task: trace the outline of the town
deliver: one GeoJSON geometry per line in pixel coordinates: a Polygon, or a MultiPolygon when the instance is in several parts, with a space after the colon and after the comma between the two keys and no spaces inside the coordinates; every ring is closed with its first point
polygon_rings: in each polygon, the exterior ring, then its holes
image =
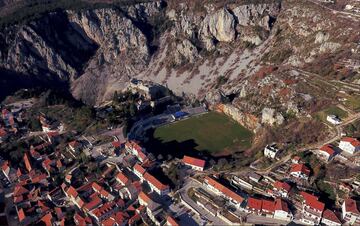
{"type": "MultiPolygon", "coordinates": [[[[250,224],[285,225],[291,222],[303,225],[360,225],[360,207],[358,203],[358,195],[360,191],[360,176],[342,180],[321,182],[323,187],[331,187],[337,191],[334,198],[326,200],[313,188],[314,174],[322,170],[318,165],[339,162],[358,167],[360,160],[360,141],[343,133],[340,138],[320,146],[286,153],[276,144],[267,144],[261,152],[262,156],[242,170],[231,172],[219,172],[211,162],[194,154],[184,154],[178,157],[159,158],[145,148],[142,138],[146,137],[147,130],[210,114],[205,104],[196,106],[184,106],[178,103],[169,104],[171,96],[164,93],[158,86],[133,80],[129,89],[140,96],[135,102],[137,111],[142,112],[152,106],[158,106],[165,103],[165,110],[134,122],[126,136],[116,128],[109,126],[106,139],[69,132],[66,123],[50,118],[44,113],[40,113],[31,118],[28,113],[36,102],[36,98],[15,101],[2,106],[1,112],[0,143],[6,144],[16,140],[28,140],[28,143],[13,148],[23,150],[11,152],[9,158],[0,158],[2,191],[0,222],[11,225],[166,225],[245,225],[250,224]],[[173,184],[165,172],[175,173],[175,179],[179,183],[173,184]],[[31,131],[33,124],[38,124],[39,131],[31,131]],[[264,162],[268,163],[265,168],[261,166],[264,162]]],[[[336,115],[329,115],[325,118],[330,125],[338,127],[346,123],[336,115]]],[[[97,114],[103,117],[110,111],[102,106],[97,114]]]]}

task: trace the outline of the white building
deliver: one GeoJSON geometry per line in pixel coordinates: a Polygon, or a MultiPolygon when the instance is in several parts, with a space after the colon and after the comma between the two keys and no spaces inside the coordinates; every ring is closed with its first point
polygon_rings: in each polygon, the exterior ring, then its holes
{"type": "Polygon", "coordinates": [[[264,150],[264,156],[270,158],[274,159],[279,151],[274,144],[272,145],[267,145],[264,150]]]}
{"type": "Polygon", "coordinates": [[[141,182],[143,182],[144,178],[144,175],[146,171],[142,166],[136,163],[133,168],[133,173],[138,177],[139,177],[141,182]]]}
{"type": "Polygon", "coordinates": [[[219,195],[225,198],[230,201],[230,203],[237,207],[238,208],[240,208],[241,204],[244,200],[241,196],[231,190],[218,182],[215,180],[207,176],[204,180],[204,185],[210,190],[214,193],[219,195]]]}
{"type": "Polygon", "coordinates": [[[203,171],[205,166],[205,163],[207,163],[203,160],[195,158],[188,156],[184,156],[183,159],[183,163],[188,166],[195,170],[199,171],[203,171]]]}
{"type": "Polygon", "coordinates": [[[292,221],[293,217],[293,216],[291,212],[288,207],[288,205],[284,200],[280,199],[276,199],[275,203],[275,207],[274,218],[287,221],[292,221]]]}
{"type": "Polygon", "coordinates": [[[289,193],[291,189],[291,187],[288,183],[279,181],[276,181],[273,186],[274,195],[277,196],[284,197],[282,198],[287,198],[289,193]]]}
{"type": "Polygon", "coordinates": [[[347,137],[343,137],[345,138],[342,138],[339,144],[339,148],[346,152],[350,154],[354,154],[358,151],[360,150],[360,141],[356,140],[358,139],[347,137]]]}
{"type": "Polygon", "coordinates": [[[355,200],[349,198],[344,201],[342,205],[342,217],[345,222],[350,225],[360,225],[360,212],[358,208],[357,203],[355,200]]]}
{"type": "Polygon", "coordinates": [[[302,179],[307,180],[309,179],[310,174],[310,170],[303,164],[293,164],[291,167],[290,174],[291,176],[302,179]]]}
{"type": "Polygon", "coordinates": [[[170,191],[170,189],[168,185],[165,185],[163,184],[153,176],[150,174],[146,172],[144,175],[144,179],[148,184],[152,191],[154,191],[161,196],[161,195],[165,195],[169,193],[170,191]]]}
{"type": "Polygon", "coordinates": [[[323,211],[325,206],[323,202],[318,201],[318,197],[317,197],[305,192],[300,192],[301,197],[302,195],[303,200],[302,205],[303,203],[302,216],[301,221],[306,224],[315,225],[316,225],[320,224],[322,216],[323,211]]]}
{"type": "Polygon", "coordinates": [[[333,158],[336,154],[336,152],[332,146],[328,144],[325,144],[327,145],[323,145],[318,151],[318,154],[320,158],[326,161],[329,161],[333,159],[333,158]]]}
{"type": "Polygon", "coordinates": [[[327,121],[334,125],[338,125],[341,124],[341,119],[340,119],[335,115],[328,115],[327,117],[327,121]]]}

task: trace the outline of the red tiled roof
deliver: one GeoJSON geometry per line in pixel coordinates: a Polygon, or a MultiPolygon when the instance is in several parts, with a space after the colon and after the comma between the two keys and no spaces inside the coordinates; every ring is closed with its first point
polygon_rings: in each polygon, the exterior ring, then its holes
{"type": "Polygon", "coordinates": [[[140,192],[138,196],[138,198],[143,200],[147,205],[148,203],[149,205],[150,201],[152,201],[150,197],[146,194],[144,192],[140,192]]]}
{"type": "Polygon", "coordinates": [[[117,141],[113,141],[115,142],[112,142],[112,146],[116,148],[122,147],[121,146],[121,142],[117,141]]]}
{"type": "Polygon", "coordinates": [[[24,199],[23,195],[19,195],[21,196],[14,196],[14,203],[18,203],[23,201],[24,199]]]}
{"type": "Polygon", "coordinates": [[[95,209],[92,211],[95,216],[99,218],[105,214],[112,210],[115,204],[114,202],[108,202],[106,203],[100,207],[95,209]]]}
{"type": "Polygon", "coordinates": [[[144,179],[149,183],[156,187],[157,188],[162,191],[163,190],[167,189],[170,187],[167,185],[165,185],[162,183],[160,181],[150,174],[146,172],[144,175],[144,179]]]}
{"type": "Polygon", "coordinates": [[[24,220],[26,216],[25,215],[24,211],[22,208],[18,210],[18,218],[20,222],[24,220]]]}
{"type": "Polygon", "coordinates": [[[74,218],[74,222],[75,220],[76,224],[81,226],[92,225],[92,221],[91,218],[87,217],[85,218],[81,216],[77,213],[75,213],[74,218]]]}
{"type": "Polygon", "coordinates": [[[289,172],[300,172],[307,175],[308,177],[310,174],[310,170],[303,164],[293,164],[291,167],[291,171],[289,172]]]}
{"type": "Polygon", "coordinates": [[[89,210],[89,211],[93,209],[102,203],[102,200],[98,197],[100,196],[96,195],[92,197],[91,201],[84,206],[85,209],[89,210]]]}
{"type": "Polygon", "coordinates": [[[44,213],[46,211],[50,208],[46,206],[42,201],[38,200],[37,205],[38,206],[39,206],[44,213]]]}
{"type": "Polygon", "coordinates": [[[40,221],[45,222],[43,223],[47,226],[51,226],[52,224],[52,217],[51,213],[50,213],[46,214],[46,215],[42,217],[40,221]]]}
{"type": "Polygon", "coordinates": [[[273,184],[275,185],[273,186],[279,190],[284,190],[288,192],[291,190],[291,186],[287,183],[285,182],[277,181],[273,184]]]}
{"type": "Polygon", "coordinates": [[[121,172],[119,172],[116,177],[117,180],[121,182],[125,185],[129,182],[129,178],[121,172]]]}
{"type": "Polygon", "coordinates": [[[126,205],[125,204],[124,200],[120,199],[116,202],[116,205],[121,208],[122,208],[126,205]]]}
{"type": "Polygon", "coordinates": [[[102,221],[101,224],[103,226],[113,226],[115,223],[115,221],[112,217],[112,216],[102,221]]]}
{"type": "Polygon", "coordinates": [[[314,209],[318,210],[322,212],[323,211],[325,206],[323,202],[318,201],[318,197],[317,197],[306,192],[301,191],[300,194],[304,199],[306,204],[307,205],[314,209]]]}
{"type": "Polygon", "coordinates": [[[9,161],[5,161],[2,166],[2,170],[5,172],[9,169],[10,169],[9,165],[9,161]]]}
{"type": "Polygon", "coordinates": [[[78,143],[75,139],[74,141],[69,142],[69,146],[70,146],[75,149],[76,148],[80,146],[79,141],[78,143]]]}
{"type": "Polygon", "coordinates": [[[248,200],[247,207],[251,209],[254,209],[258,211],[261,211],[262,207],[262,200],[260,199],[258,199],[250,197],[249,199],[248,197],[248,200]]]}
{"type": "Polygon", "coordinates": [[[206,162],[203,160],[195,158],[189,156],[185,156],[183,157],[183,161],[186,165],[187,164],[199,167],[204,168],[206,162]]]}
{"type": "Polygon", "coordinates": [[[114,217],[115,222],[119,225],[122,225],[123,223],[126,219],[128,216],[124,213],[119,211],[113,215],[114,217]]]}
{"type": "Polygon", "coordinates": [[[215,180],[209,177],[206,177],[205,179],[209,185],[210,184],[213,188],[214,187],[221,192],[226,196],[240,203],[242,203],[244,199],[239,195],[228,188],[221,184],[215,180]]]}
{"type": "Polygon", "coordinates": [[[142,166],[136,163],[134,166],[134,170],[135,170],[141,174],[143,175],[146,171],[142,166]]]}
{"type": "Polygon", "coordinates": [[[62,211],[61,208],[57,207],[55,207],[55,211],[58,219],[62,219],[63,217],[64,216],[62,211]]]}
{"type": "Polygon", "coordinates": [[[47,135],[50,137],[55,137],[59,135],[59,132],[55,131],[50,131],[52,132],[48,132],[47,135]]]}
{"type": "Polygon", "coordinates": [[[322,217],[333,222],[335,222],[341,224],[341,222],[334,212],[328,209],[327,209],[323,212],[323,216],[322,217]]]}
{"type": "Polygon", "coordinates": [[[16,173],[17,177],[20,177],[22,174],[21,170],[19,169],[21,168],[18,168],[16,173]]]}
{"type": "Polygon", "coordinates": [[[137,151],[137,155],[138,157],[141,161],[145,161],[147,158],[146,154],[145,154],[140,150],[141,151],[137,151]]]}
{"type": "Polygon", "coordinates": [[[169,216],[167,218],[167,224],[171,226],[179,226],[179,225],[173,217],[169,216]]]}
{"type": "Polygon", "coordinates": [[[136,213],[134,214],[136,215],[134,215],[129,219],[128,224],[130,225],[134,225],[135,223],[141,219],[141,218],[140,214],[136,213]]]}
{"type": "Polygon", "coordinates": [[[271,212],[271,213],[275,212],[275,205],[274,201],[267,200],[263,199],[265,200],[262,200],[262,211],[271,212]]]}
{"type": "Polygon", "coordinates": [[[19,196],[25,194],[29,192],[29,190],[28,190],[22,186],[20,185],[16,185],[14,189],[14,196],[19,196]]]}
{"type": "Polygon", "coordinates": [[[4,128],[0,128],[0,137],[3,137],[7,135],[7,133],[4,128]]]}
{"type": "Polygon", "coordinates": [[[126,147],[127,148],[132,149],[138,152],[142,150],[142,147],[134,141],[127,141],[125,145],[126,147]]]}
{"type": "Polygon", "coordinates": [[[104,189],[98,184],[99,183],[93,182],[91,185],[91,186],[95,191],[99,192],[104,189]]]}
{"type": "Polygon", "coordinates": [[[33,177],[31,179],[33,183],[38,183],[46,179],[47,177],[47,175],[45,174],[39,174],[41,175],[36,175],[33,177]]]}
{"type": "Polygon", "coordinates": [[[72,198],[76,198],[78,195],[78,193],[74,187],[70,186],[67,191],[67,193],[68,195],[74,197],[72,198]]]}
{"type": "Polygon", "coordinates": [[[354,138],[349,137],[345,137],[341,139],[341,141],[348,142],[353,146],[356,147],[360,146],[360,141],[354,138]]]}
{"type": "Polygon", "coordinates": [[[360,212],[358,208],[357,203],[356,201],[350,198],[349,198],[344,201],[345,203],[345,208],[346,212],[349,212],[355,214],[360,214],[360,212]]]}
{"type": "Polygon", "coordinates": [[[32,169],[29,159],[27,153],[25,153],[23,158],[24,160],[25,165],[26,169],[30,172],[32,169]]]}
{"type": "Polygon", "coordinates": [[[331,157],[335,152],[332,146],[328,144],[324,145],[319,149],[322,151],[328,153],[331,157]]]}
{"type": "Polygon", "coordinates": [[[275,205],[275,210],[281,210],[287,212],[289,212],[288,204],[283,200],[279,198],[277,200],[276,198],[275,205]]]}

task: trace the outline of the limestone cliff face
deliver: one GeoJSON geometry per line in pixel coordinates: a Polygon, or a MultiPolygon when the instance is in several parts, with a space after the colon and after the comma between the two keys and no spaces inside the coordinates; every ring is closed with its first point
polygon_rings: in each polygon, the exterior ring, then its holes
{"type": "MultiPolygon", "coordinates": [[[[113,8],[107,8],[80,10],[68,10],[52,12],[25,24],[14,25],[3,28],[0,33],[0,70],[10,71],[9,75],[16,74],[20,77],[33,78],[44,82],[68,85],[74,96],[91,105],[99,104],[111,98],[114,92],[122,90],[132,77],[153,81],[167,86],[177,94],[205,100],[214,106],[223,102],[227,102],[223,111],[243,123],[253,121],[252,116],[256,117],[258,122],[248,124],[252,128],[256,128],[257,123],[280,124],[283,120],[282,115],[291,108],[301,115],[310,109],[312,104],[318,100],[329,99],[325,89],[313,81],[311,90],[306,88],[312,77],[300,75],[295,69],[314,69],[319,64],[324,64],[319,68],[333,68],[335,60],[341,62],[356,59],[356,50],[360,41],[360,30],[353,19],[334,14],[329,10],[302,0],[275,1],[256,1],[257,3],[246,4],[241,1],[233,3],[201,1],[171,1],[162,0],[113,8]],[[273,109],[275,113],[270,118],[268,108],[273,109]]],[[[348,76],[347,80],[351,81],[354,77],[348,76]]]]}
{"type": "Polygon", "coordinates": [[[231,13],[225,8],[224,8],[217,11],[213,14],[207,15],[203,21],[202,25],[200,29],[200,36],[203,42],[205,43],[206,49],[211,50],[214,46],[214,41],[223,42],[230,42],[235,40],[235,34],[236,36],[235,27],[235,19],[231,13]]]}

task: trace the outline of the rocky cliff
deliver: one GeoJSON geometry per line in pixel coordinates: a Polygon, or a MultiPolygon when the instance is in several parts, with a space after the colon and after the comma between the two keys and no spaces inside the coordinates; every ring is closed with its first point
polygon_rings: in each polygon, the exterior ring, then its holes
{"type": "MultiPolygon", "coordinates": [[[[180,95],[185,94],[191,97],[207,100],[211,105],[226,102],[224,110],[230,114],[238,115],[239,120],[249,118],[248,123],[254,127],[257,123],[280,124],[287,118],[282,115],[289,113],[306,114],[320,102],[333,101],[327,94],[328,90],[314,81],[314,77],[303,76],[297,69],[310,70],[318,75],[338,79],[339,71],[334,69],[334,63],[359,57],[350,50],[359,48],[360,30],[358,20],[338,14],[311,2],[303,0],[273,1],[233,1],[227,4],[222,1],[209,2],[200,0],[192,1],[150,1],[146,3],[132,4],[121,7],[106,7],[82,10],[60,10],[49,13],[24,24],[5,26],[0,33],[0,68],[22,76],[51,83],[68,85],[73,95],[89,104],[98,104],[110,98],[116,90],[122,90],[133,77],[157,82],[165,85],[180,95]],[[252,117],[239,116],[242,112],[252,117]],[[306,87],[311,83],[312,89],[306,87]]],[[[350,82],[357,78],[356,72],[347,73],[345,79],[350,82]]]]}

